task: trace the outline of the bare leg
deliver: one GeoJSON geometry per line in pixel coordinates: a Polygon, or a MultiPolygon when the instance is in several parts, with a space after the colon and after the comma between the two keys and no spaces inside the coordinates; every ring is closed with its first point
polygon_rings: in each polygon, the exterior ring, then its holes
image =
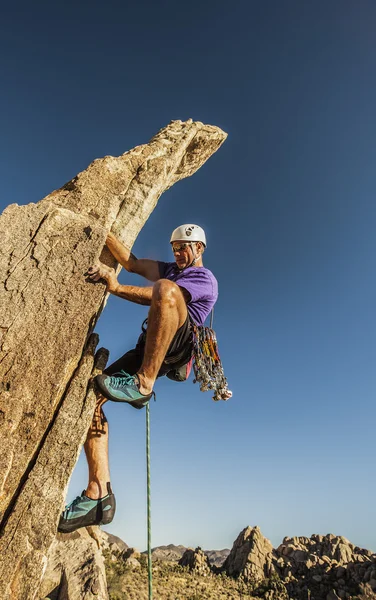
{"type": "Polygon", "coordinates": [[[89,469],[89,482],[86,491],[86,495],[92,499],[98,499],[108,495],[106,483],[110,481],[110,477],[108,453],[108,423],[101,406],[106,402],[106,398],[99,396],[99,398],[90,427],[84,447],[89,469]]]}
{"type": "MultiPolygon", "coordinates": [[[[140,392],[146,395],[151,392],[156,378],[171,342],[176,332],[184,323],[187,317],[187,307],[181,290],[175,283],[167,280],[159,280],[154,286],[151,306],[149,311],[147,335],[143,362],[138,373],[140,384],[140,392]]],[[[107,484],[110,480],[108,453],[108,423],[101,406],[108,400],[100,395],[92,421],[84,447],[87,459],[89,471],[89,481],[86,492],[87,496],[93,499],[103,498],[107,493],[107,484]]]]}
{"type": "Polygon", "coordinates": [[[140,384],[140,392],[145,395],[151,392],[158,373],[173,338],[178,329],[183,325],[187,317],[187,306],[183,295],[178,285],[168,280],[162,279],[155,283],[153,290],[152,301],[148,316],[148,324],[144,356],[143,362],[138,373],[140,384]]]}

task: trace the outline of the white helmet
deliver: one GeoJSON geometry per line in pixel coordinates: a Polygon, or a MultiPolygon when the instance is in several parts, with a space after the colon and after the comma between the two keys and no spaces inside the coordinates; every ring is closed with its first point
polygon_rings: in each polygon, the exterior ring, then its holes
{"type": "Polygon", "coordinates": [[[177,241],[202,242],[206,248],[206,238],[204,230],[200,226],[193,224],[185,224],[178,227],[173,231],[171,236],[170,243],[177,241]]]}

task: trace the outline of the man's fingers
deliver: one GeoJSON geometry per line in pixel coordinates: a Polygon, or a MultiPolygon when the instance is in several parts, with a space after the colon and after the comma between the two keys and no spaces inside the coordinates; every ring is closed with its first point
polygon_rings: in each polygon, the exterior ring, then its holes
{"type": "Polygon", "coordinates": [[[100,265],[95,264],[95,265],[90,266],[87,271],[87,274],[90,281],[94,281],[96,282],[104,276],[102,275],[100,265]]]}
{"type": "Polygon", "coordinates": [[[97,265],[95,265],[90,267],[87,271],[87,275],[90,281],[96,282],[100,280],[103,276],[103,272],[102,274],[100,267],[97,265]]]}
{"type": "Polygon", "coordinates": [[[96,264],[88,268],[87,273],[88,277],[90,281],[95,282],[100,281],[98,280],[103,279],[107,280],[110,276],[111,274],[111,269],[105,265],[99,264],[100,265],[96,264]]]}

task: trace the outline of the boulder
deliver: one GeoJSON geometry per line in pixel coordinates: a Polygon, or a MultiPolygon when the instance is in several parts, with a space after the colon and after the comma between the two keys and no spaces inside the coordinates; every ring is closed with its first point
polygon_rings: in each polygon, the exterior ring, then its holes
{"type": "Polygon", "coordinates": [[[307,589],[311,589],[312,597],[323,595],[327,598],[346,598],[358,594],[361,585],[371,581],[372,571],[376,556],[369,551],[356,547],[343,537],[328,534],[324,536],[314,535],[309,538],[303,537],[285,538],[280,546],[275,550],[275,565],[283,580],[290,595],[299,599],[306,599],[307,589]]]}
{"type": "Polygon", "coordinates": [[[201,548],[197,547],[195,550],[188,548],[183,555],[178,564],[181,566],[190,568],[189,570],[201,575],[209,575],[211,572],[211,568],[209,560],[207,556],[201,548]]]}
{"type": "Polygon", "coordinates": [[[229,555],[222,566],[227,575],[234,577],[242,576],[246,581],[261,580],[271,575],[276,570],[272,564],[273,556],[273,548],[271,543],[262,534],[258,526],[252,528],[248,527],[243,530],[235,541],[229,555]]]}
{"type": "Polygon", "coordinates": [[[47,567],[39,593],[41,599],[52,597],[56,600],[103,600],[108,600],[106,577],[100,541],[102,533],[98,527],[88,527],[69,534],[57,534],[49,550],[47,567]]]}

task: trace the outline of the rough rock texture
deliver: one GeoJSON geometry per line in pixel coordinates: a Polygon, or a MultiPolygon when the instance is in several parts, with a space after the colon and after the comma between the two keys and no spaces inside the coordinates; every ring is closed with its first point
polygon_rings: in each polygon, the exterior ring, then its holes
{"type": "Polygon", "coordinates": [[[275,552],[274,563],[291,597],[300,599],[307,598],[307,589],[310,590],[312,600],[328,600],[328,596],[334,597],[335,592],[339,598],[347,598],[357,595],[360,590],[360,584],[369,584],[372,590],[376,592],[376,555],[370,551],[355,546],[344,537],[329,534],[327,535],[313,535],[309,538],[303,537],[285,538],[275,552]]]}
{"type": "Polygon", "coordinates": [[[235,577],[241,576],[245,580],[256,584],[265,579],[272,579],[268,591],[268,598],[281,598],[280,582],[282,583],[289,597],[298,600],[330,600],[334,598],[351,598],[360,594],[361,586],[367,585],[371,590],[376,591],[376,555],[370,551],[355,546],[343,537],[332,535],[313,535],[309,538],[303,537],[285,538],[277,549],[273,549],[270,543],[262,534],[258,527],[248,527],[241,532],[222,568],[229,575],[235,577]],[[278,585],[273,585],[277,579],[279,579],[278,585]]]}
{"type": "Polygon", "coordinates": [[[108,595],[104,564],[102,552],[106,542],[102,545],[103,532],[97,527],[90,527],[68,534],[57,534],[50,548],[48,555],[48,564],[39,593],[40,598],[50,598],[54,600],[90,600],[94,598],[98,600],[108,600],[108,595]]]}
{"type": "Polygon", "coordinates": [[[262,534],[258,527],[247,527],[240,533],[233,546],[229,555],[223,565],[223,569],[229,576],[236,577],[241,575],[246,580],[260,580],[271,575],[274,571],[272,560],[272,554],[273,548],[271,544],[262,534]]]}
{"type": "Polygon", "coordinates": [[[79,448],[83,444],[88,424],[92,417],[96,401],[96,397],[92,383],[88,384],[88,378],[104,368],[109,353],[103,350],[98,351],[93,371],[94,353],[97,342],[97,335],[91,335],[85,349],[84,354],[69,385],[55,420],[47,430],[45,439],[33,467],[19,492],[10,512],[3,530],[0,545],[2,559],[0,563],[0,596],[2,600],[34,597],[47,563],[47,552],[56,534],[57,519],[64,499],[66,483],[78,457],[79,448]]]}
{"type": "Polygon", "coordinates": [[[177,181],[194,173],[219,147],[227,136],[220,129],[189,121],[176,121],[164,128],[147,144],[136,148],[119,157],[107,157],[97,160],[71,181],[38,203],[25,206],[10,205],[0,217],[0,353],[0,548],[2,559],[0,569],[0,597],[4,600],[8,598],[34,598],[46,563],[47,552],[53,540],[67,484],[88,428],[95,405],[95,393],[87,387],[92,371],[96,341],[90,334],[105,301],[104,284],[90,285],[84,275],[88,266],[99,258],[108,265],[115,266],[112,257],[104,247],[107,232],[111,230],[130,248],[162,193],[177,181]]]}
{"type": "Polygon", "coordinates": [[[190,570],[202,575],[209,575],[211,572],[211,568],[210,563],[208,558],[201,548],[197,547],[195,550],[188,548],[180,560],[179,565],[184,567],[188,567],[190,570]]]}

